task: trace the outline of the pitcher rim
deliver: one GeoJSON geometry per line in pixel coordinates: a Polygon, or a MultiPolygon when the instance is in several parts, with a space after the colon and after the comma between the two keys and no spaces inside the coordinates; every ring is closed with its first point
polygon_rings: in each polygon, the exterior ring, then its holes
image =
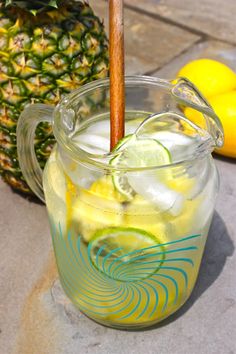
{"type": "MultiPolygon", "coordinates": [[[[203,141],[195,150],[193,155],[190,157],[163,165],[143,167],[112,166],[109,162],[105,162],[105,160],[109,159],[109,161],[115,156],[114,152],[110,152],[103,154],[94,154],[87,152],[71,141],[71,140],[64,131],[64,127],[61,118],[63,108],[67,107],[80,97],[98,88],[107,87],[109,86],[109,78],[104,78],[86,84],[66,95],[57,105],[53,114],[53,132],[59,147],[75,161],[84,164],[88,164],[93,168],[101,170],[101,169],[105,170],[123,172],[135,172],[157,170],[167,168],[177,167],[183,164],[189,163],[193,163],[193,161],[204,157],[210,154],[213,150],[212,138],[208,132],[206,131],[208,138],[203,141]]],[[[169,80],[143,75],[131,75],[125,76],[125,85],[140,84],[150,86],[150,85],[162,87],[170,91],[175,85],[169,80]]],[[[197,130],[201,129],[198,126],[191,122],[197,130]]]]}

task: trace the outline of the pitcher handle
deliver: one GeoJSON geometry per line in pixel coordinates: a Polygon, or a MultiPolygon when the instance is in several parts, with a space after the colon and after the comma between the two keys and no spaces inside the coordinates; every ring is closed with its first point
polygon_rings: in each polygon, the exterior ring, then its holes
{"type": "Polygon", "coordinates": [[[17,151],[20,168],[27,183],[33,192],[45,203],[42,179],[43,175],[43,172],[38,162],[35,151],[34,147],[34,143],[35,131],[38,124],[42,122],[49,122],[51,125],[53,121],[53,106],[42,104],[31,104],[24,109],[19,118],[17,126],[17,151]]]}

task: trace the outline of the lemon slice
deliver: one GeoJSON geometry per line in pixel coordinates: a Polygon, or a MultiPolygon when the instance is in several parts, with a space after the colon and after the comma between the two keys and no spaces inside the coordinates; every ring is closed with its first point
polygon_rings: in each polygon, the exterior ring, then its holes
{"type": "Polygon", "coordinates": [[[141,229],[136,228],[116,227],[109,227],[96,232],[89,244],[90,257],[93,264],[97,269],[111,278],[120,281],[134,281],[149,277],[149,276],[158,271],[165,258],[165,249],[156,236],[141,229]]]}

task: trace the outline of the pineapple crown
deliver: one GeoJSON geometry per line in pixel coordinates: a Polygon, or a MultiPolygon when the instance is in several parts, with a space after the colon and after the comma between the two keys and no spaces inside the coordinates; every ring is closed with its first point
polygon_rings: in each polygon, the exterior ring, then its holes
{"type": "Polygon", "coordinates": [[[50,8],[58,8],[58,7],[62,2],[62,0],[0,0],[0,4],[1,4],[7,8],[11,7],[18,8],[30,12],[34,15],[37,15],[37,13],[46,10],[50,8]]]}

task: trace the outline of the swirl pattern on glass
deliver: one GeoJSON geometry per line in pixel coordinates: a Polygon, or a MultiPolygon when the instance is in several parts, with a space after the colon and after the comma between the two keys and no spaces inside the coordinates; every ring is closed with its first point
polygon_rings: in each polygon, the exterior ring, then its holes
{"type": "MultiPolygon", "coordinates": [[[[117,250],[109,250],[104,257],[105,244],[96,251],[95,263],[91,256],[92,243],[85,244],[81,236],[74,237],[69,231],[65,238],[59,224],[58,231],[54,224],[52,231],[53,242],[57,259],[58,269],[62,285],[66,293],[80,309],[91,317],[104,318],[114,315],[116,319],[121,322],[126,319],[145,320],[151,319],[154,315],[162,317],[164,312],[171,313],[173,308],[181,303],[186,299],[189,279],[195,272],[193,270],[198,250],[198,244],[197,239],[201,238],[200,234],[193,235],[149,247],[114,258],[114,254],[117,250]]],[[[118,248],[121,253],[123,248],[118,248]]]]}

